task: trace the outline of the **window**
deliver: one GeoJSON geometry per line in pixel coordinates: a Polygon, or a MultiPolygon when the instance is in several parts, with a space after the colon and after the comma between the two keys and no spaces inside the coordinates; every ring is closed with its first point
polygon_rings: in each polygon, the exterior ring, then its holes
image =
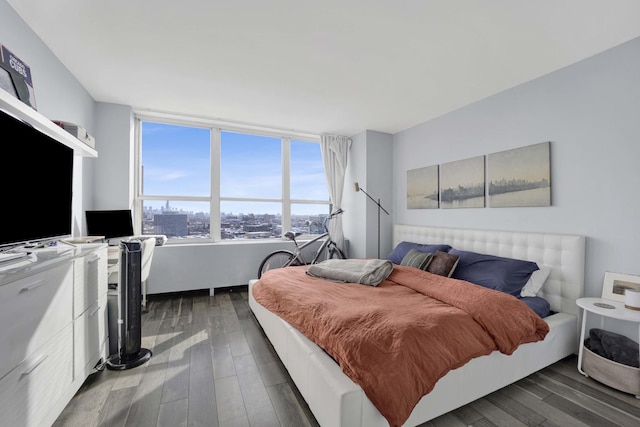
{"type": "Polygon", "coordinates": [[[140,221],[142,234],[165,234],[172,243],[181,242],[281,238],[283,230],[293,230],[308,234],[316,234],[325,231],[313,223],[320,223],[329,212],[329,199],[318,135],[287,134],[266,129],[244,129],[206,121],[138,115],[136,119],[137,181],[136,220],[140,221]]]}

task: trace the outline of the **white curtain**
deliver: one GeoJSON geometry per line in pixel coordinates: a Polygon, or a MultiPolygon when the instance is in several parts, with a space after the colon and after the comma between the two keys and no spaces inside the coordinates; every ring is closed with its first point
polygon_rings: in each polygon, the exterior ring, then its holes
{"type": "MultiPolygon", "coordinates": [[[[321,135],[321,151],[330,198],[333,210],[341,208],[344,187],[345,173],[351,141],[348,137],[332,135],[321,135]]],[[[338,246],[341,249],[346,253],[345,248],[342,221],[342,214],[330,220],[328,228],[331,236],[338,246]]]]}

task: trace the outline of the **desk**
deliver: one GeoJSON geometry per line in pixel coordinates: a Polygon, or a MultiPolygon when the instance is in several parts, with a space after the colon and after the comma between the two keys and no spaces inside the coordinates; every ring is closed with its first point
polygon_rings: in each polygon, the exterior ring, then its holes
{"type": "Polygon", "coordinates": [[[580,298],[575,302],[579,307],[583,309],[582,323],[578,359],[578,368],[579,372],[586,376],[588,375],[581,369],[582,363],[583,349],[586,330],[586,325],[587,313],[593,313],[602,316],[601,321],[601,329],[604,329],[604,324],[605,318],[609,318],[628,321],[638,324],[639,328],[639,341],[640,339],[640,311],[636,311],[625,308],[623,302],[621,302],[599,298],[580,298]],[[597,305],[604,304],[614,307],[608,308],[597,305]]]}

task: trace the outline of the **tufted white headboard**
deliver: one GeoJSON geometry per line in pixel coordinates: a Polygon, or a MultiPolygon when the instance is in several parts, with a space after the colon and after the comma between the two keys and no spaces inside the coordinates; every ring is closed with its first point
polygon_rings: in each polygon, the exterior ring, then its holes
{"type": "Polygon", "coordinates": [[[553,311],[573,314],[579,318],[579,309],[574,301],[583,296],[585,261],[585,236],[573,235],[470,229],[464,229],[394,224],[393,229],[393,247],[403,241],[407,241],[426,244],[447,244],[457,249],[532,261],[536,262],[539,266],[545,266],[551,269],[550,275],[539,294],[548,300],[553,311]]]}

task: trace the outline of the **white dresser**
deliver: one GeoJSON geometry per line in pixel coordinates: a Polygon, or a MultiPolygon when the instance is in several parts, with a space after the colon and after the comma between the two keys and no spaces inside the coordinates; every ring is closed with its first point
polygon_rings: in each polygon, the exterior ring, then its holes
{"type": "Polygon", "coordinates": [[[37,250],[16,261],[0,264],[0,377],[0,409],[2,425],[43,427],[53,423],[98,363],[107,356],[107,244],[86,244],[73,247],[61,243],[60,246],[37,250]]]}

